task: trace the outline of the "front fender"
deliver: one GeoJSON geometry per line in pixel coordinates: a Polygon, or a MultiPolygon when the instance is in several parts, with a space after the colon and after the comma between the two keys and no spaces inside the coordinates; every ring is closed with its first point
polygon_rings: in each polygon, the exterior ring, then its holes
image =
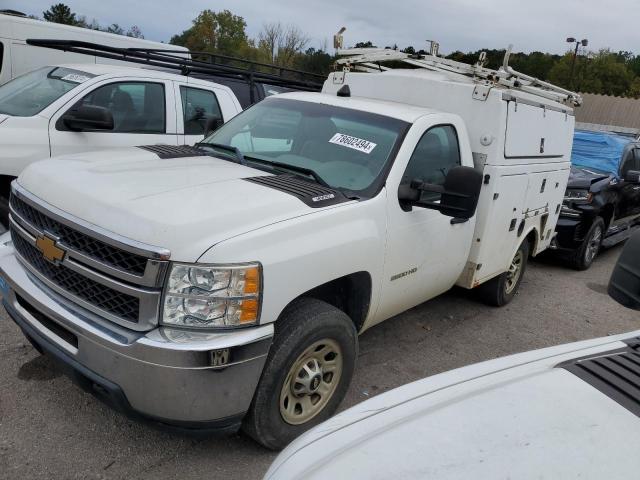
{"type": "Polygon", "coordinates": [[[264,281],[261,320],[263,324],[275,321],[286,306],[294,299],[314,288],[335,279],[352,273],[364,271],[370,273],[372,280],[371,305],[368,316],[375,314],[380,296],[380,282],[383,267],[386,232],[386,218],[385,214],[386,192],[384,188],[381,193],[373,199],[341,205],[309,215],[299,217],[267,226],[221,242],[203,254],[197,261],[204,263],[229,263],[257,261],[262,264],[264,281]]]}

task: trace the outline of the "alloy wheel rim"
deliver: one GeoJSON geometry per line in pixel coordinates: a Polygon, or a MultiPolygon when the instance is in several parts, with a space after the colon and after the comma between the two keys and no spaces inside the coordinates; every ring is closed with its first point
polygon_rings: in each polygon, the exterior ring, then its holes
{"type": "Polygon", "coordinates": [[[286,377],[281,390],[279,405],[280,413],[285,422],[292,425],[299,425],[309,421],[321,412],[333,396],[341,378],[343,367],[342,352],[337,342],[331,339],[324,339],[314,343],[303,352],[292,365],[286,377]]]}
{"type": "Polygon", "coordinates": [[[599,227],[597,227],[589,241],[585,253],[585,261],[590,264],[596,256],[599,250],[602,238],[602,229],[599,227]]]}
{"type": "Polygon", "coordinates": [[[507,277],[505,287],[505,292],[508,294],[512,293],[516,286],[520,277],[522,269],[523,260],[524,258],[521,250],[519,250],[514,257],[507,271],[507,277]]]}

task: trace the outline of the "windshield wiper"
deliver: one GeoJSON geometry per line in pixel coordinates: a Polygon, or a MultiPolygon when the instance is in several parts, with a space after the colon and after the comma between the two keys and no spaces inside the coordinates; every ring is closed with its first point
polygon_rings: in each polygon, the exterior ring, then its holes
{"type": "Polygon", "coordinates": [[[312,177],[316,182],[323,186],[329,188],[333,188],[316,172],[308,168],[298,166],[276,161],[263,159],[254,157],[245,156],[244,158],[252,162],[267,164],[276,168],[292,171],[296,173],[302,174],[308,177],[312,177]]]}
{"type": "Polygon", "coordinates": [[[246,165],[245,158],[238,148],[228,145],[215,143],[205,142],[199,142],[194,145],[195,147],[200,148],[204,148],[209,147],[213,149],[217,149],[222,150],[226,152],[232,153],[235,157],[237,163],[244,165],[246,165]]]}

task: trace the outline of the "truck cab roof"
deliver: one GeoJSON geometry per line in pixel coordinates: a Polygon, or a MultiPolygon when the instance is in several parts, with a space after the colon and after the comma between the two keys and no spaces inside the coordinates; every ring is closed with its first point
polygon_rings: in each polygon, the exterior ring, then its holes
{"type": "Polygon", "coordinates": [[[60,67],[83,71],[96,76],[107,75],[136,76],[148,78],[163,79],[167,80],[174,79],[185,80],[184,76],[173,73],[155,69],[150,69],[133,66],[120,65],[100,64],[76,63],[64,64],[49,65],[49,67],[60,67]]]}
{"type": "Polygon", "coordinates": [[[415,122],[417,119],[426,115],[441,113],[439,110],[393,101],[366,97],[362,96],[340,97],[334,94],[303,92],[292,92],[292,93],[279,94],[279,98],[286,98],[294,100],[319,103],[382,115],[411,123],[415,122]]]}

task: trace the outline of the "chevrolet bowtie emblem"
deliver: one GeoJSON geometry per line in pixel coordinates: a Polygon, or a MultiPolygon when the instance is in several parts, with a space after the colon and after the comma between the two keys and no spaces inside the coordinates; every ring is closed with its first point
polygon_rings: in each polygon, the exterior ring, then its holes
{"type": "Polygon", "coordinates": [[[44,258],[49,261],[56,264],[61,262],[63,260],[66,253],[65,250],[57,246],[55,240],[47,236],[38,236],[36,239],[36,246],[38,250],[42,253],[44,258]]]}

